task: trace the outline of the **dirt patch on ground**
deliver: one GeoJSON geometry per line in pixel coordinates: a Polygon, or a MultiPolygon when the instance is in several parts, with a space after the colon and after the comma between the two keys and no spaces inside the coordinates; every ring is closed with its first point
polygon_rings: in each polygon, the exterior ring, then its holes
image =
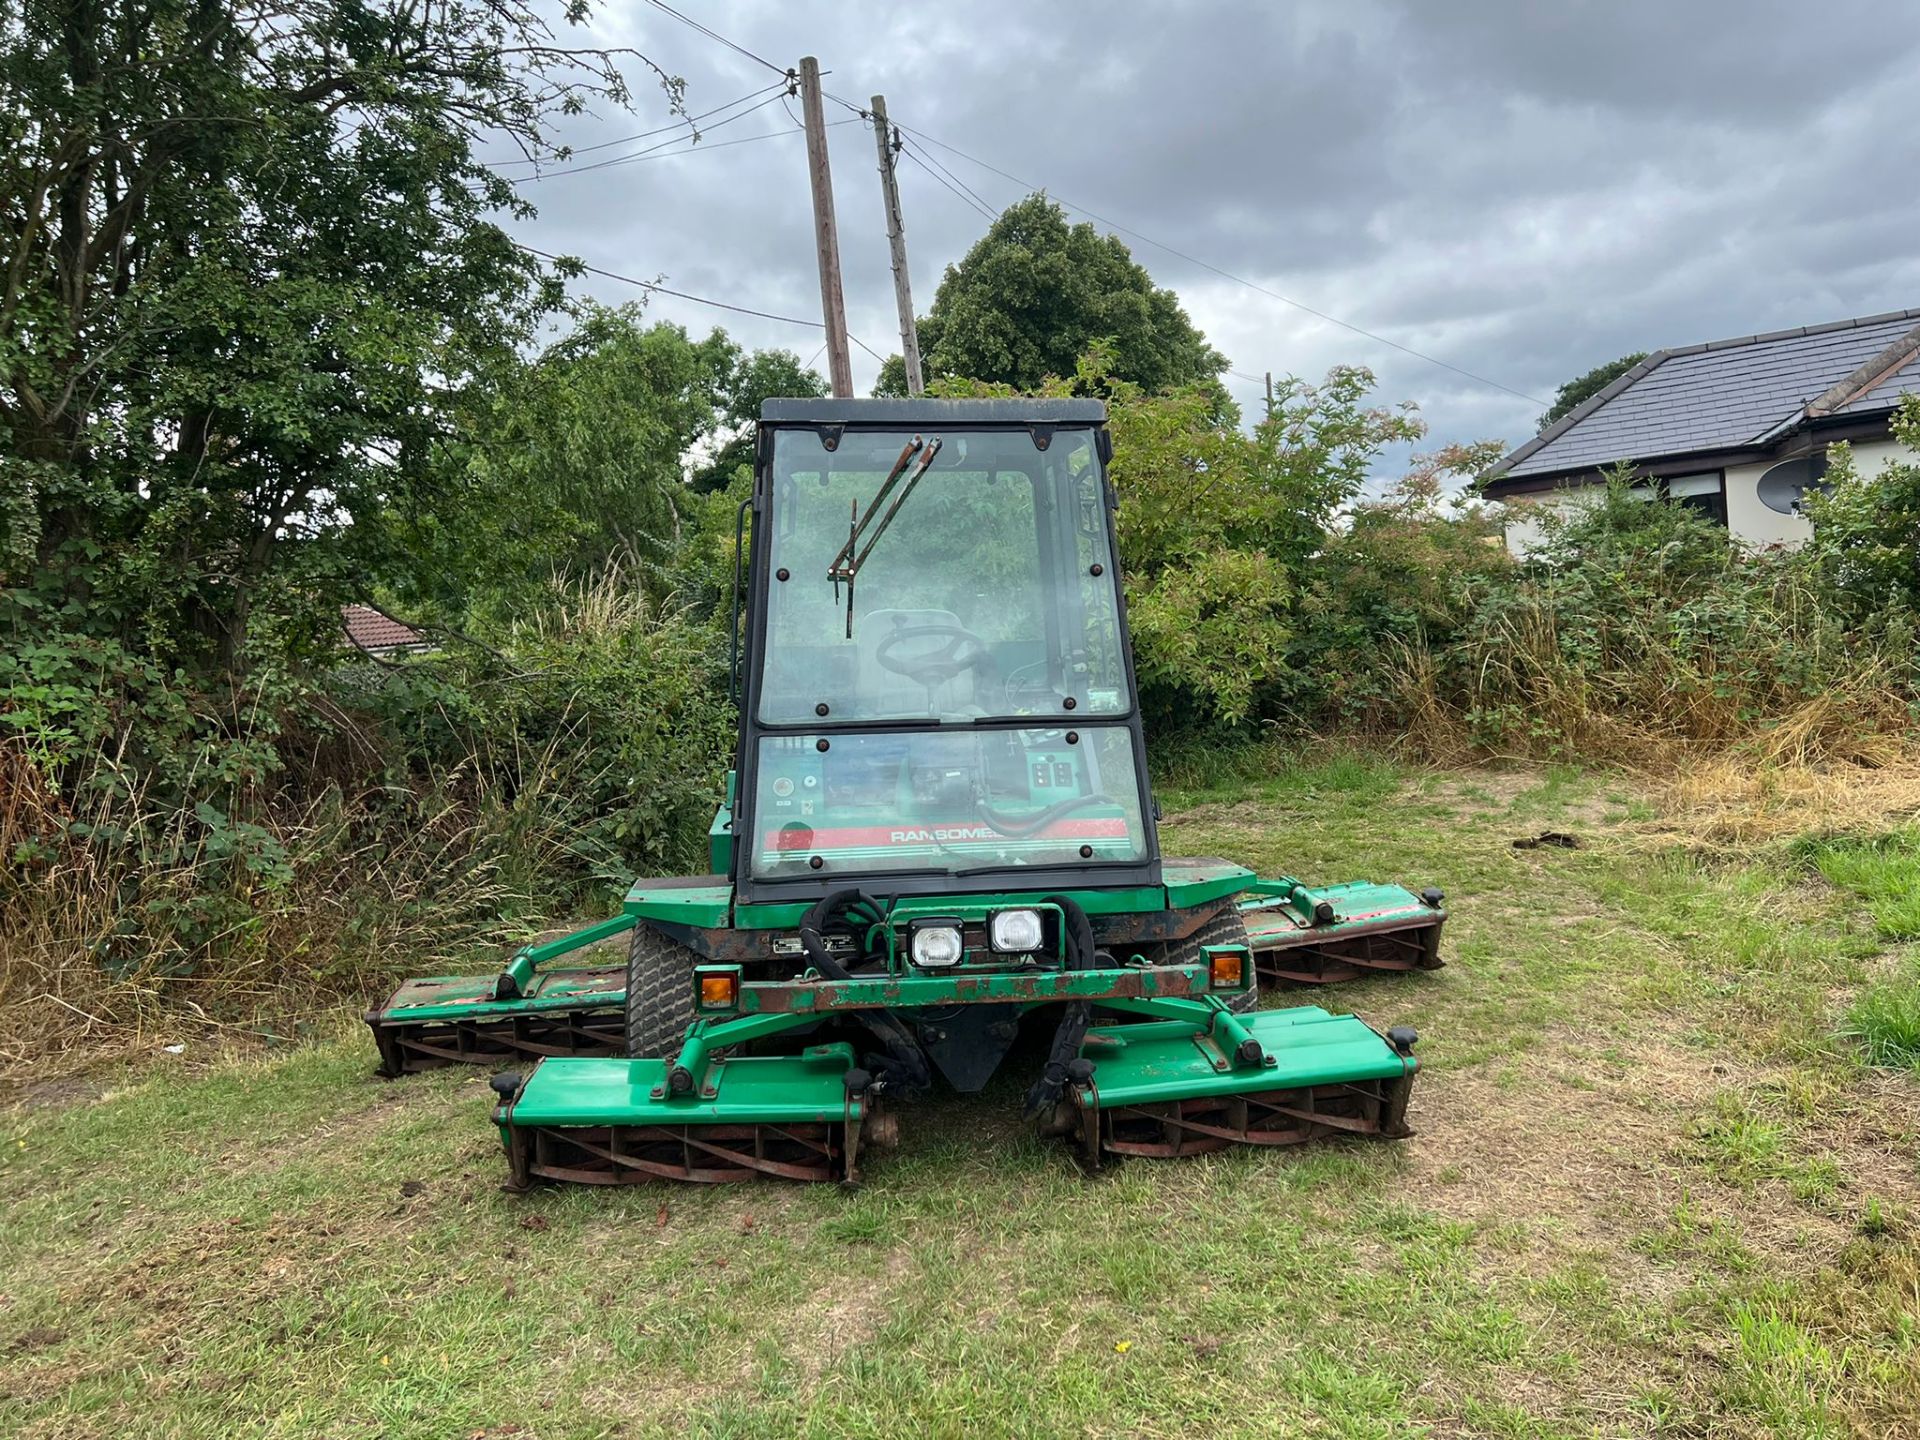
{"type": "MultiPolygon", "coordinates": [[[[1787,1184],[1764,1176],[1745,1186],[1726,1182],[1688,1152],[1689,1128],[1722,1092],[1750,1093],[1773,1082],[1772,1074],[1653,1035],[1603,1054],[1571,1032],[1561,1032],[1528,1053],[1518,1082],[1498,1063],[1424,1075],[1413,1118],[1421,1133],[1412,1150],[1413,1190],[1437,1212],[1494,1226],[1519,1226],[1525,1242],[1514,1257],[1515,1273],[1543,1274],[1542,1267],[1578,1257],[1599,1263],[1620,1290],[1654,1302],[1666,1299],[1688,1282],[1684,1269],[1648,1257],[1648,1236],[1672,1230],[1678,1213],[1705,1227],[1718,1223],[1774,1265],[1803,1273],[1830,1261],[1854,1231],[1835,1207],[1815,1208],[1796,1198],[1787,1184]]],[[[1849,1184],[1864,1165],[1882,1171],[1869,1125],[1849,1133],[1820,1133],[1818,1143],[1846,1146],[1833,1155],[1849,1184]]]]}
{"type": "Polygon", "coordinates": [[[4,1107],[31,1111],[59,1110],[72,1105],[94,1102],[106,1094],[111,1086],[103,1079],[80,1074],[39,1080],[27,1080],[18,1084],[5,1096],[4,1107]]]}
{"type": "Polygon", "coordinates": [[[1618,827],[1621,805],[1607,794],[1610,788],[1585,784],[1555,787],[1550,772],[1523,768],[1476,772],[1469,777],[1416,778],[1403,785],[1400,798],[1408,804],[1437,804],[1480,818],[1510,817],[1516,838],[1538,832],[1550,820],[1557,831],[1570,831],[1583,838],[1618,827]]]}
{"type": "Polygon", "coordinates": [[[847,1353],[872,1339],[890,1315],[889,1294],[910,1272],[912,1263],[903,1249],[890,1250],[885,1266],[879,1273],[855,1274],[840,1272],[829,1284],[793,1310],[782,1326],[782,1352],[799,1368],[809,1394],[824,1373],[847,1353]]]}

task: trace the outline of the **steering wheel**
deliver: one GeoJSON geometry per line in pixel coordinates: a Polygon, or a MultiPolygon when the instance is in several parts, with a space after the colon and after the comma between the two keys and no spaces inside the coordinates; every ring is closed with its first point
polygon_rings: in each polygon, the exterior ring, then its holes
{"type": "Polygon", "coordinates": [[[882,668],[929,687],[949,681],[964,671],[978,667],[988,655],[987,643],[974,633],[956,625],[932,624],[898,628],[881,640],[874,653],[874,659],[882,668]],[[898,647],[911,641],[932,639],[946,642],[902,656],[895,653],[898,647]]]}

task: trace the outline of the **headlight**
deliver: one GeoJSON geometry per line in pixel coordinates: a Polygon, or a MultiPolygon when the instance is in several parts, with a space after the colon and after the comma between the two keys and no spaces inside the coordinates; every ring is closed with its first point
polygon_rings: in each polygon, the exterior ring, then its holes
{"type": "Polygon", "coordinates": [[[946,968],[958,964],[963,955],[963,940],[958,926],[943,923],[924,926],[914,929],[911,936],[910,954],[914,963],[923,968],[946,968]]]}
{"type": "Polygon", "coordinates": [[[1018,909],[1001,911],[992,915],[990,923],[990,944],[996,952],[1029,952],[1039,948],[1043,938],[1041,916],[1034,910],[1018,909]]]}

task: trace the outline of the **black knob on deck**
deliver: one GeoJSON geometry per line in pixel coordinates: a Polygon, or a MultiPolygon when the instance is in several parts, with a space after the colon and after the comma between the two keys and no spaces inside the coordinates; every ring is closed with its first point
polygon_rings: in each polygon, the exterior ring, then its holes
{"type": "Polygon", "coordinates": [[[518,1072],[508,1071],[494,1074],[489,1081],[490,1087],[504,1104],[510,1102],[522,1087],[524,1077],[518,1072]]]}

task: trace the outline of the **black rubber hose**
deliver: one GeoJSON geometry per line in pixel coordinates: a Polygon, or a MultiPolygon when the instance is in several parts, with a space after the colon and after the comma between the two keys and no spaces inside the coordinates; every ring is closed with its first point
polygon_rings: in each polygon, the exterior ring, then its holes
{"type": "Polygon", "coordinates": [[[1104,794],[1089,794],[1068,798],[1032,815],[1017,818],[1000,816],[984,803],[976,805],[976,815],[1000,834],[1016,838],[1032,835],[1047,825],[1079,808],[1098,803],[1113,803],[1112,798],[1104,794]]]}
{"type": "MultiPolygon", "coordinates": [[[[1091,1020],[1092,1002],[1079,999],[1068,1004],[1055,1033],[1046,1064],[1025,1098],[1025,1116],[1031,1119],[1049,1112],[1060,1100],[1068,1079],[1068,1067],[1077,1057],[1091,1020]]],[[[1096,967],[1098,959],[1091,923],[1083,908],[1067,896],[1050,896],[1046,901],[1059,907],[1063,920],[1067,970],[1084,970],[1096,967]]]]}
{"type": "MultiPolygon", "coordinates": [[[[832,957],[824,941],[824,931],[845,920],[853,920],[862,932],[885,919],[885,910],[877,901],[852,886],[829,893],[809,909],[799,925],[802,947],[814,968],[830,979],[844,981],[851,978],[850,972],[832,957]]],[[[881,1075],[890,1087],[912,1095],[931,1087],[931,1070],[927,1057],[915,1037],[898,1017],[885,1010],[863,1010],[855,1012],[885,1053],[864,1058],[868,1068],[881,1075]]]]}

